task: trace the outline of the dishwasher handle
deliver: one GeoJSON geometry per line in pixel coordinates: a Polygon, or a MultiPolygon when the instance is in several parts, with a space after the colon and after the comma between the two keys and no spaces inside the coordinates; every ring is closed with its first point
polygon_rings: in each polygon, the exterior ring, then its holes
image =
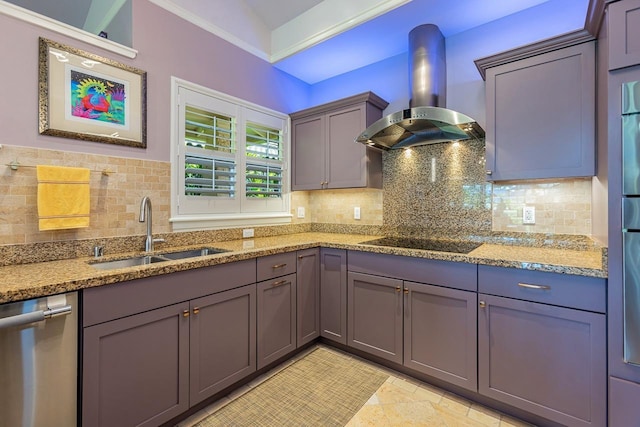
{"type": "Polygon", "coordinates": [[[72,311],[72,306],[68,305],[67,306],[59,307],[45,310],[41,310],[12,316],[5,318],[0,318],[0,329],[2,329],[25,325],[36,322],[40,322],[45,320],[51,318],[63,315],[69,315],[72,311]]]}

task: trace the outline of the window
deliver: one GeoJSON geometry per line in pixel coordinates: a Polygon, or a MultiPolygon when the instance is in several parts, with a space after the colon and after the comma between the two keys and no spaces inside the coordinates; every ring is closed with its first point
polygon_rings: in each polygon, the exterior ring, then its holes
{"type": "Polygon", "coordinates": [[[174,98],[174,108],[172,132],[172,221],[175,229],[198,229],[231,226],[290,223],[287,165],[286,161],[289,151],[288,116],[208,89],[173,78],[172,83],[174,98]]]}

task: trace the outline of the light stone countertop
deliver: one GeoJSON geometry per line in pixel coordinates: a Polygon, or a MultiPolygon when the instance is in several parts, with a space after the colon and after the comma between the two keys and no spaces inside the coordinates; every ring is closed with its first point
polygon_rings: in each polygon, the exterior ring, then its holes
{"type": "MultiPolygon", "coordinates": [[[[602,278],[607,278],[606,259],[606,250],[576,250],[492,244],[484,244],[468,254],[459,254],[420,250],[361,245],[365,241],[375,239],[382,236],[308,232],[302,233],[202,244],[195,247],[213,247],[228,250],[228,252],[182,260],[162,262],[141,266],[109,270],[99,270],[89,264],[96,259],[89,257],[0,267],[0,303],[4,303],[83,289],[196,268],[216,265],[280,253],[322,246],[326,247],[414,257],[472,263],[602,278]]],[[[142,254],[130,253],[103,256],[104,261],[142,254]]],[[[157,253],[178,251],[194,247],[173,247],[164,249],[159,245],[157,253]]]]}

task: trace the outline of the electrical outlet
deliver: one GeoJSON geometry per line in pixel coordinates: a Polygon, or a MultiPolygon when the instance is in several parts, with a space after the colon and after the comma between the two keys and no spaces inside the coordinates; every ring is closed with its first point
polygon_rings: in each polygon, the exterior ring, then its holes
{"type": "Polygon", "coordinates": [[[523,209],[523,224],[535,224],[535,207],[531,206],[524,206],[523,209]]]}
{"type": "Polygon", "coordinates": [[[254,229],[244,229],[242,230],[243,238],[249,238],[254,237],[254,229]]]}
{"type": "Polygon", "coordinates": [[[354,219],[358,220],[361,219],[361,214],[360,207],[354,207],[354,219]]]}
{"type": "Polygon", "coordinates": [[[304,218],[305,216],[305,208],[303,207],[298,207],[297,210],[297,217],[300,218],[304,218]]]}

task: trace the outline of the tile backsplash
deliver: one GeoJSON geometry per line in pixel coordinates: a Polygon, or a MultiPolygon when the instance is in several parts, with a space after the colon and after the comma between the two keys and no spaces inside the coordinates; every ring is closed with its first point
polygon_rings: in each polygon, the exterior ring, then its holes
{"type": "MultiPolygon", "coordinates": [[[[353,226],[379,226],[387,231],[427,228],[443,233],[495,231],[591,235],[591,180],[587,179],[489,184],[484,181],[484,144],[467,143],[458,145],[439,144],[411,149],[411,158],[403,150],[384,153],[384,189],[353,189],[292,192],[291,211],[294,225],[315,224],[339,224],[353,226]],[[536,225],[522,225],[522,209],[524,205],[536,207],[536,225]],[[304,207],[305,218],[297,218],[297,207],[304,207]],[[354,207],[360,207],[361,219],[354,219],[354,207]]],[[[145,225],[138,222],[140,200],[147,194],[153,201],[154,233],[170,233],[170,163],[126,158],[3,145],[0,151],[0,245],[17,244],[138,235],[144,234],[145,225]],[[87,167],[91,169],[91,223],[89,228],[63,231],[39,232],[37,216],[37,180],[34,166],[39,164],[87,167]],[[7,164],[18,161],[22,166],[13,171],[7,164]],[[101,171],[106,169],[114,171],[110,176],[102,176],[101,171]]]]}

